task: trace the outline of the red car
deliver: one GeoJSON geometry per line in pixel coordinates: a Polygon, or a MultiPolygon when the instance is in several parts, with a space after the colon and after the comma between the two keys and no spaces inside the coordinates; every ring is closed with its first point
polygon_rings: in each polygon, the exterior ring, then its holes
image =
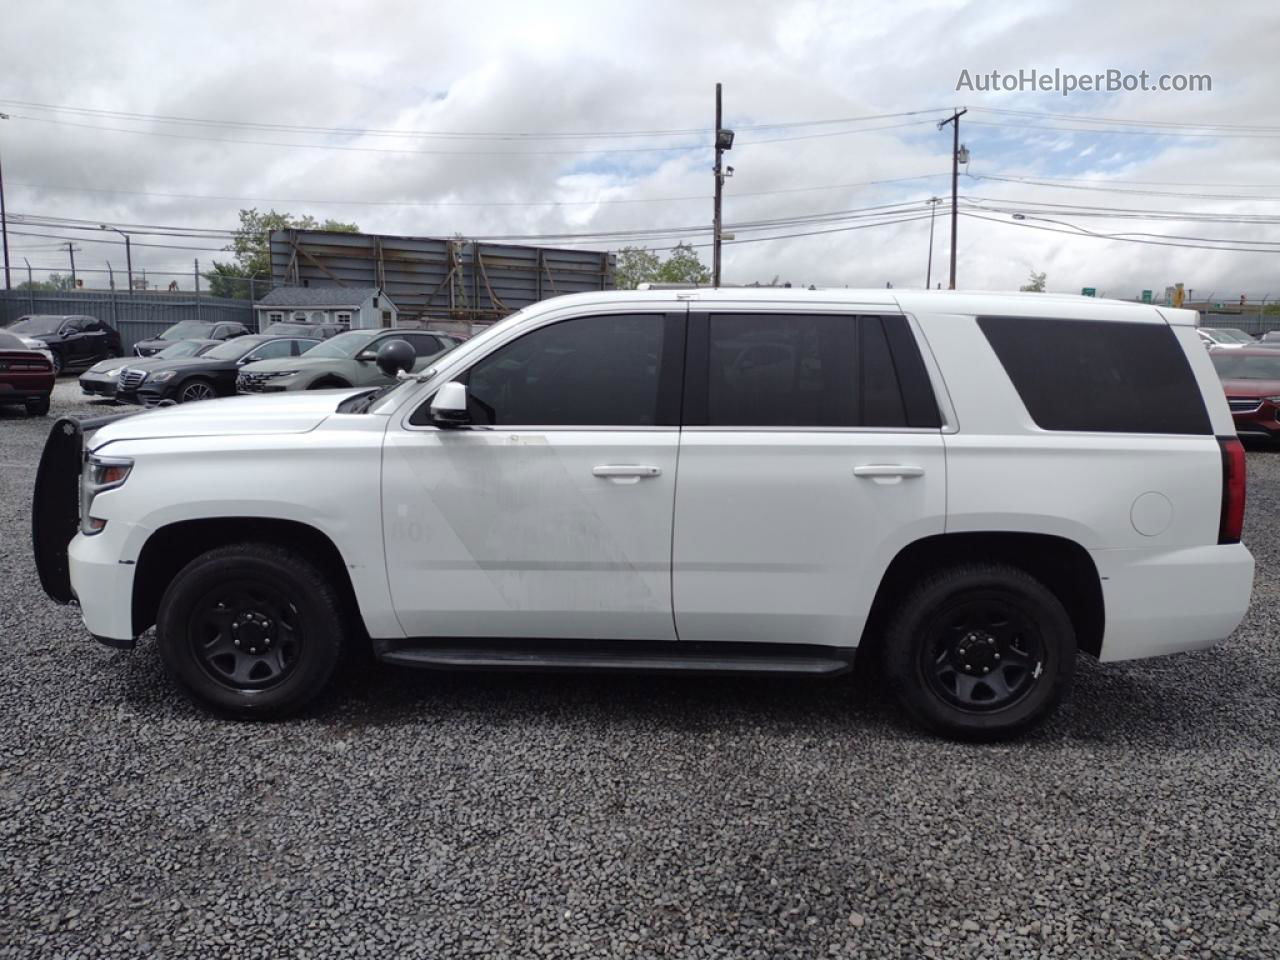
{"type": "Polygon", "coordinates": [[[1280,350],[1266,347],[1212,347],[1209,354],[1222,381],[1238,434],[1242,436],[1264,437],[1271,439],[1280,438],[1280,350]]]}
{"type": "Polygon", "coordinates": [[[0,330],[0,404],[23,404],[29,414],[42,416],[48,413],[55,380],[54,365],[47,352],[31,348],[20,338],[10,333],[0,330]]]}

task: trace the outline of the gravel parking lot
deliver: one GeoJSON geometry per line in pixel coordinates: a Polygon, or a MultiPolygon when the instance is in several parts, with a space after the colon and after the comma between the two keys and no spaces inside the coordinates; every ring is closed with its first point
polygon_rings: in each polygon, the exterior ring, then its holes
{"type": "MultiPolygon", "coordinates": [[[[52,418],[34,419],[0,409],[0,637],[0,958],[128,956],[195,957],[879,957],[1104,956],[1275,957],[1280,950],[1280,633],[1273,572],[1280,557],[1280,453],[1251,451],[1247,541],[1259,563],[1254,602],[1245,624],[1227,644],[1203,653],[1104,668],[1082,660],[1072,702],[1034,738],[988,748],[940,742],[915,733],[871,683],[431,674],[363,668],[302,720],[268,725],[214,721],[171,692],[149,639],[135,653],[112,652],[87,638],[75,613],[42,595],[30,557],[28,508],[37,459],[52,418]]],[[[55,393],[54,414],[89,411],[70,378],[55,393]]]]}

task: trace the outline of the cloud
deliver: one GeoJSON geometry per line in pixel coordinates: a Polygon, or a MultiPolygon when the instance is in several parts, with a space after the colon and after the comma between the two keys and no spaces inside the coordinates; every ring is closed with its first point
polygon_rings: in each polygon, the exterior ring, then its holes
{"type": "MultiPolygon", "coordinates": [[[[1050,2],[784,3],[488,3],[482,8],[401,2],[359,5],[233,2],[198,6],[154,2],[8,5],[0,45],[6,99],[229,121],[395,131],[517,132],[662,130],[710,127],[714,82],[724,82],[726,123],[739,129],[724,206],[729,224],[911,201],[917,205],[949,190],[950,136],[927,123],[854,135],[767,142],[782,135],[826,130],[750,131],[750,124],[868,115],[957,105],[1227,124],[1268,123],[1274,92],[1267,66],[1280,43],[1280,18],[1270,5],[1166,4],[1159,18],[1122,4],[1050,2]],[[1214,90],[1201,94],[956,93],[960,70],[1072,69],[1211,73],[1214,90]],[[892,179],[937,173],[933,180],[806,191],[799,188],[892,179]]],[[[684,147],[691,137],[481,141],[168,125],[60,116],[87,126],[51,125],[48,111],[0,105],[16,117],[0,127],[9,211],[127,223],[233,228],[239,206],[258,206],[355,221],[368,231],[441,236],[614,231],[710,224],[712,184],[709,149],[617,152],[645,145],[684,147]],[[89,129],[97,125],[199,135],[200,140],[89,129]]],[[[1256,201],[1097,193],[1040,185],[962,182],[962,192],[988,198],[1154,210],[1280,215],[1280,140],[1149,136],[1036,129],[1031,119],[974,112],[961,123],[973,172],[1221,184],[1220,189],[1169,187],[1170,191],[1258,194],[1256,201]],[[1275,189],[1234,189],[1232,184],[1274,184],[1275,189]]],[[[1047,271],[1051,290],[1094,286],[1120,296],[1181,281],[1194,288],[1280,295],[1273,256],[1145,246],[1047,233],[993,214],[1000,223],[960,220],[960,284],[976,288],[1017,288],[1031,268],[1047,271]]],[[[844,286],[923,285],[929,222],[726,246],[725,278],[844,286]]],[[[1088,220],[1087,228],[1278,240],[1276,225],[1088,220]]],[[[184,273],[212,252],[137,248],[135,267],[184,273]]],[[[120,267],[124,254],[101,234],[83,235],[78,267],[120,267]]],[[[65,268],[47,240],[13,235],[10,243],[40,268],[65,268]]],[[[939,212],[935,240],[935,278],[945,263],[950,220],[939,212]]]]}

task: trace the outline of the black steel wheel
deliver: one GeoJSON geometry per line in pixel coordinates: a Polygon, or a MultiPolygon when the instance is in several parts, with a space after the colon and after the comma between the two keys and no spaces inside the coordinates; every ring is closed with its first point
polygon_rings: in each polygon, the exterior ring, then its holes
{"type": "Polygon", "coordinates": [[[921,672],[937,696],[960,709],[981,712],[1000,710],[1011,706],[1030,693],[1042,676],[1044,657],[1039,627],[1018,604],[1012,603],[998,590],[974,592],[941,610],[929,626],[927,642],[920,644],[921,672]]]}
{"type": "Polygon", "coordinates": [[[296,711],[324,690],[331,679],[343,654],[345,607],[330,576],[303,555],[272,544],[244,543],[215,548],[189,562],[165,589],[156,618],[158,647],[168,672],[195,701],[218,712],[244,718],[280,717],[296,711]]]}
{"type": "Polygon", "coordinates": [[[245,581],[229,581],[216,587],[193,605],[188,630],[194,656],[213,680],[237,691],[264,690],[283,682],[298,662],[305,639],[297,608],[285,592],[274,586],[245,581]]]}
{"type": "Polygon", "coordinates": [[[1076,649],[1075,633],[1069,616],[1054,593],[1023,570],[996,562],[951,567],[934,573],[902,600],[885,636],[884,665],[901,705],[914,719],[933,730],[958,739],[981,740],[1003,739],[1018,735],[1045,720],[1071,685],[1076,649]]]}

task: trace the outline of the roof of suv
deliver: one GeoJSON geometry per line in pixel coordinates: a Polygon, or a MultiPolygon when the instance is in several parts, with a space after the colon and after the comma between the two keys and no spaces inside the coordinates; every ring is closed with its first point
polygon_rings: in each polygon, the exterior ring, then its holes
{"type": "Polygon", "coordinates": [[[886,308],[968,316],[988,314],[1038,316],[1042,317],[1063,316],[1078,319],[1168,323],[1195,326],[1198,320],[1197,311],[1075,295],[1027,292],[941,291],[882,288],[861,289],[839,288],[820,289],[788,288],[723,287],[664,290],[628,290],[579,293],[557,297],[534,304],[534,309],[552,309],[573,304],[657,301],[664,302],[681,301],[710,304],[845,304],[862,309],[886,308]]]}

